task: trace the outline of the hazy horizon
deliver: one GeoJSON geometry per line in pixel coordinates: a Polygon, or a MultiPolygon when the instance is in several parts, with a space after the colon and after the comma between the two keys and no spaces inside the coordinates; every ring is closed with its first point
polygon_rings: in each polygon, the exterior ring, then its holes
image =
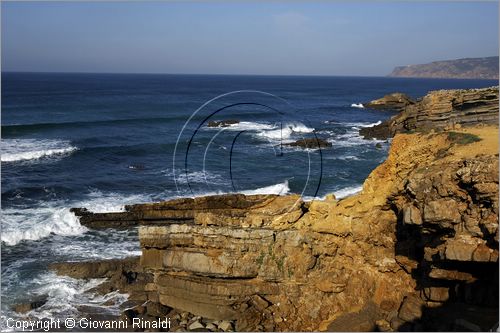
{"type": "Polygon", "coordinates": [[[408,2],[346,3],[342,2],[320,3],[242,3],[118,2],[114,3],[98,2],[2,2],[2,72],[11,72],[142,74],[234,75],[308,76],[386,76],[397,66],[455,59],[498,56],[498,2],[408,2]]]}
{"type": "MultiPolygon", "coordinates": [[[[179,73],[157,72],[101,72],[57,71],[49,71],[51,72],[43,71],[9,71],[2,70],[3,73],[37,73],[44,74],[42,73],[51,74],[105,74],[144,75],[194,75],[192,76],[201,75],[228,76],[300,76],[338,77],[390,77],[388,73],[384,75],[349,75],[323,74],[325,75],[317,74],[273,74],[233,73],[179,73]]],[[[436,60],[436,62],[450,60],[456,60],[467,59],[467,58],[460,58],[456,59],[444,59],[436,60]]],[[[482,57],[477,57],[482,58],[498,57],[500,56],[486,56],[482,57]]],[[[449,78],[435,78],[438,79],[451,79],[449,78]]],[[[423,79],[430,79],[428,78],[420,78],[423,79]]],[[[468,58],[473,60],[475,58],[468,58]]],[[[491,80],[490,78],[485,80],[491,80]]]]}

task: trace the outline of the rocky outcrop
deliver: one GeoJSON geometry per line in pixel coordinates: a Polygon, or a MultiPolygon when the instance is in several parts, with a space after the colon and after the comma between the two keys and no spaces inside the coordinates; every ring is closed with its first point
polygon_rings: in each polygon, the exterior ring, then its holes
{"type": "Polygon", "coordinates": [[[407,106],[416,103],[410,97],[402,93],[392,93],[385,96],[379,99],[373,100],[367,103],[363,103],[364,107],[376,109],[389,110],[399,111],[404,110],[407,106]]]}
{"type": "Polygon", "coordinates": [[[498,87],[493,88],[458,90],[443,90],[431,92],[415,105],[407,107],[403,112],[392,119],[390,123],[391,133],[393,134],[408,131],[451,128],[457,125],[466,126],[492,124],[498,124],[499,108],[498,87]]]}
{"type": "MultiPolygon", "coordinates": [[[[137,256],[121,260],[105,260],[86,262],[57,263],[48,267],[58,274],[80,279],[97,278],[103,278],[107,280],[90,291],[104,294],[116,291],[128,294],[128,300],[120,305],[122,313],[119,319],[127,321],[131,328],[133,319],[139,319],[144,323],[143,327],[151,327],[160,320],[164,321],[166,316],[169,320],[170,328],[166,331],[232,331],[235,325],[234,321],[219,321],[201,317],[191,313],[171,308],[160,303],[158,297],[157,287],[154,282],[153,274],[143,269],[137,256]]],[[[16,306],[14,311],[25,312],[41,305],[39,301],[16,306]]],[[[96,314],[92,312],[87,315],[95,319],[96,314]]],[[[107,320],[118,320],[108,315],[107,320]]],[[[79,310],[85,314],[87,309],[83,308],[79,310]]]]}
{"type": "MultiPolygon", "coordinates": [[[[276,195],[260,195],[246,196],[242,194],[211,196],[191,198],[183,198],[164,202],[132,205],[126,205],[123,212],[105,213],[93,213],[84,208],[72,208],[71,210],[79,219],[81,224],[92,229],[111,228],[127,228],[142,225],[167,225],[179,223],[186,224],[194,224],[195,218],[199,219],[203,216],[209,216],[214,213],[225,213],[234,217],[234,225],[238,225],[240,219],[248,215],[249,211],[256,212],[263,208],[266,214],[277,215],[284,214],[287,208],[280,206],[282,202],[283,198],[276,195]],[[270,212],[271,206],[275,211],[270,212]]],[[[300,214],[299,210],[294,210],[295,214],[300,214]]],[[[291,196],[297,200],[299,198],[291,196]]]]}
{"type": "Polygon", "coordinates": [[[468,126],[491,124],[498,124],[499,118],[499,110],[498,87],[491,88],[458,90],[443,90],[430,92],[415,104],[407,106],[404,110],[395,116],[379,125],[360,129],[360,135],[367,139],[371,138],[384,139],[394,136],[397,133],[402,133],[414,131],[419,131],[440,130],[468,126]]]}
{"type": "MultiPolygon", "coordinates": [[[[490,315],[498,308],[498,155],[479,155],[469,158],[454,160],[448,153],[439,152],[435,161],[409,173],[401,190],[389,197],[389,202],[398,216],[397,228],[396,261],[406,270],[413,275],[417,283],[416,292],[401,306],[399,318],[407,322],[410,319],[418,322],[418,328],[422,330],[470,330],[472,326],[486,331],[499,317],[494,315],[492,320],[481,323],[477,321],[478,313],[484,312],[490,315]],[[431,309],[437,305],[440,307],[439,316],[431,309]]],[[[394,328],[404,329],[405,324],[397,322],[394,328]]]]}
{"type": "Polygon", "coordinates": [[[325,139],[317,138],[304,138],[306,139],[301,139],[294,142],[288,143],[283,144],[283,145],[295,147],[299,147],[309,149],[327,148],[332,146],[332,144],[326,140],[325,139]]]}
{"type": "Polygon", "coordinates": [[[467,58],[454,60],[438,61],[426,64],[411,65],[396,67],[389,76],[398,77],[409,77],[432,78],[463,78],[486,79],[499,79],[499,56],[495,57],[473,58],[467,58]]]}
{"type": "MultiPolygon", "coordinates": [[[[123,221],[136,221],[130,225],[139,225],[139,236],[142,253],[140,261],[114,262],[81,268],[75,263],[52,267],[60,273],[80,277],[109,277],[103,291],[112,290],[114,285],[130,293],[132,298],[163,308],[163,313],[189,313],[218,322],[227,321],[236,330],[280,331],[339,330],[441,330],[490,329],[498,320],[498,128],[486,127],[462,132],[482,139],[453,145],[448,132],[401,134],[395,135],[387,160],[374,170],[366,180],[361,193],[341,200],[330,197],[324,201],[305,202],[298,196],[264,196],[224,195],[129,206],[123,212],[104,216],[83,211],[81,218],[90,227],[123,225],[123,221]]],[[[138,307],[132,315],[153,315],[138,307]]]]}
{"type": "Polygon", "coordinates": [[[229,127],[230,125],[237,124],[241,121],[238,120],[230,119],[229,120],[213,121],[209,121],[207,125],[209,127],[229,127]]]}
{"type": "MultiPolygon", "coordinates": [[[[336,200],[306,204],[296,197],[279,197],[280,202],[274,201],[256,209],[251,209],[243,216],[235,216],[234,212],[226,211],[196,214],[193,225],[175,224],[167,226],[143,226],[138,230],[143,252],[141,263],[144,269],[154,272],[160,302],[168,306],[218,320],[236,320],[236,330],[309,330],[326,329],[334,320],[334,314],[362,311],[366,302],[372,302],[376,315],[367,319],[373,328],[375,321],[396,310],[406,291],[410,291],[411,279],[396,263],[392,251],[384,249],[381,244],[390,244],[395,240],[375,231],[370,232],[360,219],[354,227],[349,217],[336,224],[334,215],[329,219],[329,209],[339,204],[336,200]],[[379,248],[371,255],[365,256],[363,248],[379,248]],[[312,224],[321,214],[325,219],[324,223],[312,224]],[[286,209],[277,215],[278,207],[286,209]]],[[[387,208],[386,215],[394,215],[387,208]]]]}

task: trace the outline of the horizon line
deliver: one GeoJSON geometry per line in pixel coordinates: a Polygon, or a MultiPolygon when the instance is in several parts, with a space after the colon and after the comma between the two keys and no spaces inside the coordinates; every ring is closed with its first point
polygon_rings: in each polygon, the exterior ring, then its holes
{"type": "Polygon", "coordinates": [[[400,79],[424,79],[447,80],[498,80],[496,79],[472,78],[468,78],[424,77],[407,77],[384,75],[347,75],[325,74],[238,74],[232,73],[228,74],[218,73],[170,73],[162,72],[158,73],[146,72],[95,72],[87,71],[89,72],[71,71],[28,71],[6,70],[8,71],[0,70],[1,74],[56,74],[80,74],[123,75],[171,75],[194,76],[246,76],[281,77],[331,77],[360,78],[377,78],[400,79]]]}
{"type": "Polygon", "coordinates": [[[216,76],[308,76],[331,77],[390,77],[387,75],[356,75],[348,74],[344,75],[332,74],[276,74],[240,73],[180,73],[158,72],[105,72],[83,71],[36,71],[14,70],[1,70],[1,73],[14,73],[37,74],[105,74],[128,75],[197,75],[203,75],[207,76],[211,75],[216,76]]]}

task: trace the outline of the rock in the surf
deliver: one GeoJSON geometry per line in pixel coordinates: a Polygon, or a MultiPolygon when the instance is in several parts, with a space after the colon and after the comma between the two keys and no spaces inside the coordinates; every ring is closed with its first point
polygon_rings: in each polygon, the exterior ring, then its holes
{"type": "Polygon", "coordinates": [[[237,124],[241,121],[238,120],[230,119],[229,120],[213,121],[209,121],[207,125],[209,127],[228,127],[231,125],[237,124]]]}
{"type": "Polygon", "coordinates": [[[327,148],[332,146],[332,144],[324,139],[316,138],[304,138],[306,139],[301,139],[291,143],[283,144],[286,145],[296,147],[306,148],[310,149],[327,148]]]}

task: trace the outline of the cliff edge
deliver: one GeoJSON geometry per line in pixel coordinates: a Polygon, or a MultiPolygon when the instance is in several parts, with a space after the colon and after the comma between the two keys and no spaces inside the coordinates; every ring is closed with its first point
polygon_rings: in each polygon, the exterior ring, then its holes
{"type": "Polygon", "coordinates": [[[142,256],[129,262],[65,263],[52,266],[58,273],[79,277],[108,277],[110,282],[103,288],[106,292],[117,289],[130,294],[130,299],[140,303],[123,314],[129,320],[137,316],[147,320],[180,312],[191,313],[197,321],[176,321],[181,330],[222,322],[230,330],[284,331],[415,330],[489,330],[498,320],[498,126],[461,129],[453,132],[396,134],[387,160],[374,170],[366,180],[361,193],[345,199],[305,202],[298,196],[247,196],[238,194],[173,200],[165,202],[127,206],[126,211],[119,213],[93,214],[83,210],[76,210],[87,227],[126,227],[138,224],[142,256]],[[473,136],[478,140],[461,140],[473,136]]]}
{"type": "MultiPolygon", "coordinates": [[[[423,132],[432,130],[439,131],[462,127],[479,126],[490,124],[494,125],[498,124],[499,118],[499,91],[498,87],[489,87],[491,88],[446,90],[432,91],[419,100],[402,108],[402,111],[388,120],[376,126],[364,128],[360,130],[360,135],[367,139],[375,138],[380,139],[386,139],[392,137],[398,133],[406,133],[414,131],[419,131],[423,132]]],[[[378,101],[385,101],[385,99],[381,99],[378,101]]]]}

